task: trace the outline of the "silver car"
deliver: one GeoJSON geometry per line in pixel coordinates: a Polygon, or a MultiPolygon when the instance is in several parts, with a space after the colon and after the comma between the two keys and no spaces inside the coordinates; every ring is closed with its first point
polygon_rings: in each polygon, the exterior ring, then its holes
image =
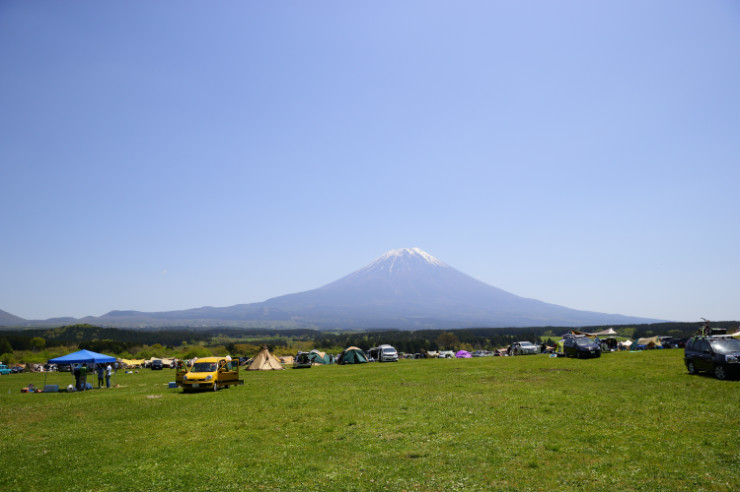
{"type": "Polygon", "coordinates": [[[510,348],[510,353],[513,355],[521,355],[536,354],[540,352],[537,346],[528,341],[519,341],[512,344],[510,348]]]}

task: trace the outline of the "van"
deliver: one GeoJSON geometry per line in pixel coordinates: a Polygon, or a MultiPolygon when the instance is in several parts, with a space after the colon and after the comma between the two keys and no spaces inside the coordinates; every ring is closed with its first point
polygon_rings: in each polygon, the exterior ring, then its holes
{"type": "Polygon", "coordinates": [[[239,368],[238,359],[232,359],[229,357],[205,357],[194,360],[190,368],[186,373],[182,374],[182,384],[183,392],[189,392],[195,390],[210,390],[214,391],[234,385],[239,385],[243,384],[243,380],[239,380],[239,368]]]}
{"type": "Polygon", "coordinates": [[[398,362],[399,357],[396,349],[390,345],[386,344],[382,344],[377,347],[374,347],[369,350],[369,357],[379,362],[398,362]]]}

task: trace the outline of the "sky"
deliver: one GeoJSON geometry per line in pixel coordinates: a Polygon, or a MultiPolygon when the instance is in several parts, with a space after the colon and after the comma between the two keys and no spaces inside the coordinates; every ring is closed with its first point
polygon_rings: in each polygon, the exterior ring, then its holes
{"type": "Polygon", "coordinates": [[[678,321],[740,320],[740,2],[719,0],[407,1],[346,2],[46,1],[4,0],[0,10],[0,309],[27,319],[98,316],[113,310],[163,311],[254,302],[319,287],[359,269],[391,249],[417,247],[470,276],[515,294],[577,309],[678,321]]]}

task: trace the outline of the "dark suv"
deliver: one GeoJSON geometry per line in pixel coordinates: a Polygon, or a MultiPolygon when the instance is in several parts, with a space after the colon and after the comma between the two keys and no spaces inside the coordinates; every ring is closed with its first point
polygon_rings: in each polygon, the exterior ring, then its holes
{"type": "Polygon", "coordinates": [[[731,376],[738,376],[740,372],[740,340],[731,337],[715,336],[694,336],[686,343],[684,359],[689,374],[695,374],[700,371],[712,372],[717,379],[723,380],[731,376]]]}
{"type": "Polygon", "coordinates": [[[153,360],[151,363],[150,368],[153,370],[163,370],[163,362],[160,360],[153,360]]]}

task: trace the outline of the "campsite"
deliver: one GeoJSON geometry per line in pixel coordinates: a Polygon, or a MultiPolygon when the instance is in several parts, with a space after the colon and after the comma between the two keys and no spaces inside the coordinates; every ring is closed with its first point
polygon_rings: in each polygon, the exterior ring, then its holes
{"type": "Polygon", "coordinates": [[[91,490],[102,491],[188,490],[220,491],[252,489],[317,491],[336,490],[534,490],[735,491],[740,489],[740,382],[687,375],[680,349],[611,353],[597,359],[584,360],[546,356],[403,360],[396,364],[358,364],[315,366],[310,370],[243,371],[244,385],[216,392],[188,393],[167,387],[175,378],[175,370],[117,372],[114,388],[74,393],[23,394],[19,385],[53,383],[63,387],[73,381],[70,373],[32,373],[0,378],[3,453],[0,480],[5,491],[91,490]]]}

